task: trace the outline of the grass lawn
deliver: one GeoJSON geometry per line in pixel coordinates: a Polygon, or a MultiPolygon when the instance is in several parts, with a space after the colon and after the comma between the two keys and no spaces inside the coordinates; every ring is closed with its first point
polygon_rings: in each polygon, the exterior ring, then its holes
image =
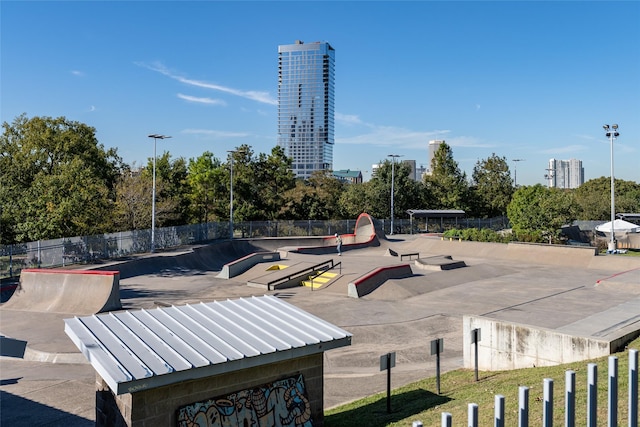
{"type": "MultiPolygon", "coordinates": [[[[426,426],[441,426],[441,412],[452,413],[453,425],[466,425],[469,402],[479,406],[479,426],[493,425],[495,394],[505,395],[505,425],[512,426],[518,425],[518,390],[521,385],[529,387],[529,421],[531,426],[542,425],[543,382],[546,377],[554,380],[553,394],[554,398],[554,425],[564,425],[564,407],[565,371],[570,370],[576,371],[576,425],[586,425],[587,375],[587,363],[597,363],[598,397],[598,425],[607,425],[608,403],[608,357],[556,366],[493,372],[479,372],[479,382],[475,382],[474,370],[457,370],[441,375],[441,395],[436,394],[436,378],[428,378],[391,391],[391,413],[387,412],[386,392],[365,398],[333,409],[325,411],[325,427],[345,427],[411,426],[413,421],[420,421],[426,426]]],[[[629,351],[613,354],[618,357],[618,426],[628,426],[628,371],[629,351]]],[[[640,349],[640,337],[629,344],[628,348],[640,349]]]]}

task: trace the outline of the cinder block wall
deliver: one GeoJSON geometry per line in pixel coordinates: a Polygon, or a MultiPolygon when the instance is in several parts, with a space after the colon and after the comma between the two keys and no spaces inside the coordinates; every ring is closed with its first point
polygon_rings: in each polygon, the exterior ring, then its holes
{"type": "Polygon", "coordinates": [[[179,407],[246,390],[286,378],[302,375],[311,409],[311,415],[314,426],[323,426],[323,353],[317,354],[206,378],[116,396],[109,389],[101,377],[97,374],[96,395],[96,426],[125,426],[136,427],[177,426],[177,411],[179,407]]]}

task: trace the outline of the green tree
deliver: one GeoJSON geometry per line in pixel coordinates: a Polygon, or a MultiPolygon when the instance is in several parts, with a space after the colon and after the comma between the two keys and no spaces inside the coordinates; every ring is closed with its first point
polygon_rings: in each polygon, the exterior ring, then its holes
{"type": "Polygon", "coordinates": [[[3,223],[1,228],[2,244],[56,238],[67,236],[97,234],[110,230],[116,182],[122,167],[122,162],[115,149],[106,150],[96,139],[94,128],[65,118],[37,117],[29,118],[23,114],[10,123],[4,122],[0,143],[0,201],[3,223]]]}
{"type": "Polygon", "coordinates": [[[563,225],[569,224],[576,219],[577,206],[572,192],[554,188],[549,189],[539,184],[519,187],[515,192],[512,199],[507,208],[507,213],[517,239],[523,241],[553,243],[559,241],[560,229],[563,225]]]}
{"type": "Polygon", "coordinates": [[[223,196],[226,192],[224,181],[224,176],[226,173],[222,167],[220,160],[214,157],[213,153],[207,151],[195,159],[190,159],[188,167],[187,181],[189,186],[189,197],[191,210],[190,222],[197,222],[204,223],[224,217],[222,207],[224,204],[223,196]]]}
{"type": "Polygon", "coordinates": [[[139,170],[127,170],[120,176],[116,189],[116,199],[114,207],[114,227],[112,231],[124,231],[151,228],[152,194],[152,180],[146,175],[141,174],[139,170]]]}
{"type": "Polygon", "coordinates": [[[346,185],[344,190],[341,194],[338,202],[341,215],[342,218],[357,218],[361,213],[365,212],[375,216],[372,202],[375,198],[371,196],[373,186],[370,180],[359,184],[346,185]]]}
{"type": "Polygon", "coordinates": [[[426,193],[424,197],[429,203],[429,209],[459,209],[468,210],[470,206],[470,198],[469,185],[467,181],[466,174],[459,169],[458,163],[454,160],[452,150],[450,146],[443,142],[439,147],[434,156],[431,166],[432,173],[424,177],[424,184],[426,193]]]}
{"type": "Polygon", "coordinates": [[[496,156],[494,152],[489,158],[478,161],[474,168],[472,176],[472,199],[476,204],[474,216],[483,217],[493,217],[506,215],[508,205],[511,199],[514,190],[513,183],[506,158],[496,156]]]}
{"type": "Polygon", "coordinates": [[[340,211],[339,200],[343,190],[344,184],[329,171],[317,171],[312,174],[308,180],[297,180],[294,188],[290,189],[285,195],[285,203],[281,211],[281,217],[291,219],[306,219],[321,220],[336,219],[340,217],[340,211]]]}
{"type": "Polygon", "coordinates": [[[275,146],[269,155],[261,153],[252,165],[253,172],[251,176],[253,179],[253,198],[256,204],[258,219],[278,219],[282,213],[281,207],[286,203],[284,194],[289,190],[295,187],[295,176],[291,169],[292,162],[291,158],[287,157],[283,148],[279,146],[275,146]]]}
{"type": "MultiPolygon", "coordinates": [[[[161,156],[156,157],[156,227],[163,227],[181,225],[188,223],[189,198],[189,187],[187,179],[187,165],[183,156],[172,160],[170,152],[166,151],[161,156]]],[[[149,158],[147,166],[142,172],[145,179],[153,178],[153,158],[149,158]]]]}
{"type": "Polygon", "coordinates": [[[421,192],[420,184],[410,178],[411,168],[409,165],[401,162],[396,162],[394,166],[388,159],[381,163],[372,179],[368,188],[368,194],[370,210],[368,213],[377,218],[391,218],[391,190],[392,174],[394,183],[393,187],[394,197],[394,218],[407,218],[406,210],[422,205],[421,192]]]}
{"type": "MultiPolygon", "coordinates": [[[[600,177],[600,178],[589,180],[574,190],[576,202],[578,203],[579,207],[578,219],[585,220],[610,220],[611,206],[611,184],[610,177],[600,177]]],[[[615,179],[615,213],[632,212],[640,212],[640,184],[630,181],[615,179]]]]}

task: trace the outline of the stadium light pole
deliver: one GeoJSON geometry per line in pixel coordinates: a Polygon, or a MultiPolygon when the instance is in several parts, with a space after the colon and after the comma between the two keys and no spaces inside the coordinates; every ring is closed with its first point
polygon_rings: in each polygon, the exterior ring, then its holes
{"type": "Polygon", "coordinates": [[[395,159],[399,157],[403,157],[400,155],[394,154],[390,154],[388,155],[392,160],[392,166],[391,189],[391,222],[390,227],[391,225],[390,235],[394,235],[394,175],[395,163],[395,159]]]}
{"type": "Polygon", "coordinates": [[[517,188],[517,162],[520,162],[526,160],[524,159],[512,159],[512,160],[514,163],[514,188],[517,188]]]}
{"type": "Polygon", "coordinates": [[[152,196],[152,217],[151,240],[151,252],[153,253],[155,250],[155,218],[156,214],[155,210],[156,192],[156,152],[157,138],[162,140],[167,139],[172,137],[158,134],[151,134],[147,136],[154,139],[154,144],[153,167],[153,173],[152,196]]]}
{"type": "Polygon", "coordinates": [[[244,150],[227,150],[228,153],[230,153],[230,217],[229,221],[230,233],[230,239],[232,240],[234,236],[233,219],[233,200],[234,202],[233,193],[233,170],[234,154],[239,153],[244,153],[244,150]]]}
{"type": "Polygon", "coordinates": [[[615,253],[616,247],[614,224],[615,218],[615,193],[614,170],[614,158],[613,141],[619,136],[617,123],[610,126],[606,123],[603,127],[605,131],[605,134],[608,138],[610,142],[610,152],[611,186],[611,239],[608,246],[608,252],[615,253]]]}

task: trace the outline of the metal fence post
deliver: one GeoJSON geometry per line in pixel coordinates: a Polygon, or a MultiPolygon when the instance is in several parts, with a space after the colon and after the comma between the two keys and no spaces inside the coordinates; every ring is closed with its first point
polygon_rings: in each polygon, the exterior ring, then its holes
{"type": "Polygon", "coordinates": [[[505,397],[502,395],[495,395],[494,419],[494,427],[505,427],[505,407],[504,409],[505,401],[505,397]]]}
{"type": "Polygon", "coordinates": [[[544,379],[543,402],[543,427],[553,427],[553,379],[546,378],[544,379]]]}
{"type": "Polygon", "coordinates": [[[565,372],[565,427],[575,427],[575,371],[569,370],[565,372]]]}
{"type": "Polygon", "coordinates": [[[443,412],[441,415],[441,426],[444,427],[452,427],[452,414],[447,412],[443,412]]]}
{"type": "Polygon", "coordinates": [[[608,427],[617,427],[617,423],[618,415],[617,411],[618,397],[618,358],[615,356],[609,356],[608,361],[608,427]]]}
{"type": "Polygon", "coordinates": [[[638,360],[639,362],[638,350],[632,348],[629,352],[629,375],[628,379],[629,383],[629,405],[628,412],[629,414],[628,427],[634,427],[638,426],[638,404],[639,400],[638,387],[638,360]]]}
{"type": "Polygon", "coordinates": [[[529,423],[529,388],[526,386],[519,386],[519,399],[518,422],[518,427],[528,427],[529,423]]]}
{"type": "Polygon", "coordinates": [[[468,427],[478,427],[478,405],[474,403],[470,403],[469,405],[468,403],[468,427]]]}
{"type": "Polygon", "coordinates": [[[588,364],[587,403],[587,427],[597,427],[597,364],[593,363],[588,364]]]}

